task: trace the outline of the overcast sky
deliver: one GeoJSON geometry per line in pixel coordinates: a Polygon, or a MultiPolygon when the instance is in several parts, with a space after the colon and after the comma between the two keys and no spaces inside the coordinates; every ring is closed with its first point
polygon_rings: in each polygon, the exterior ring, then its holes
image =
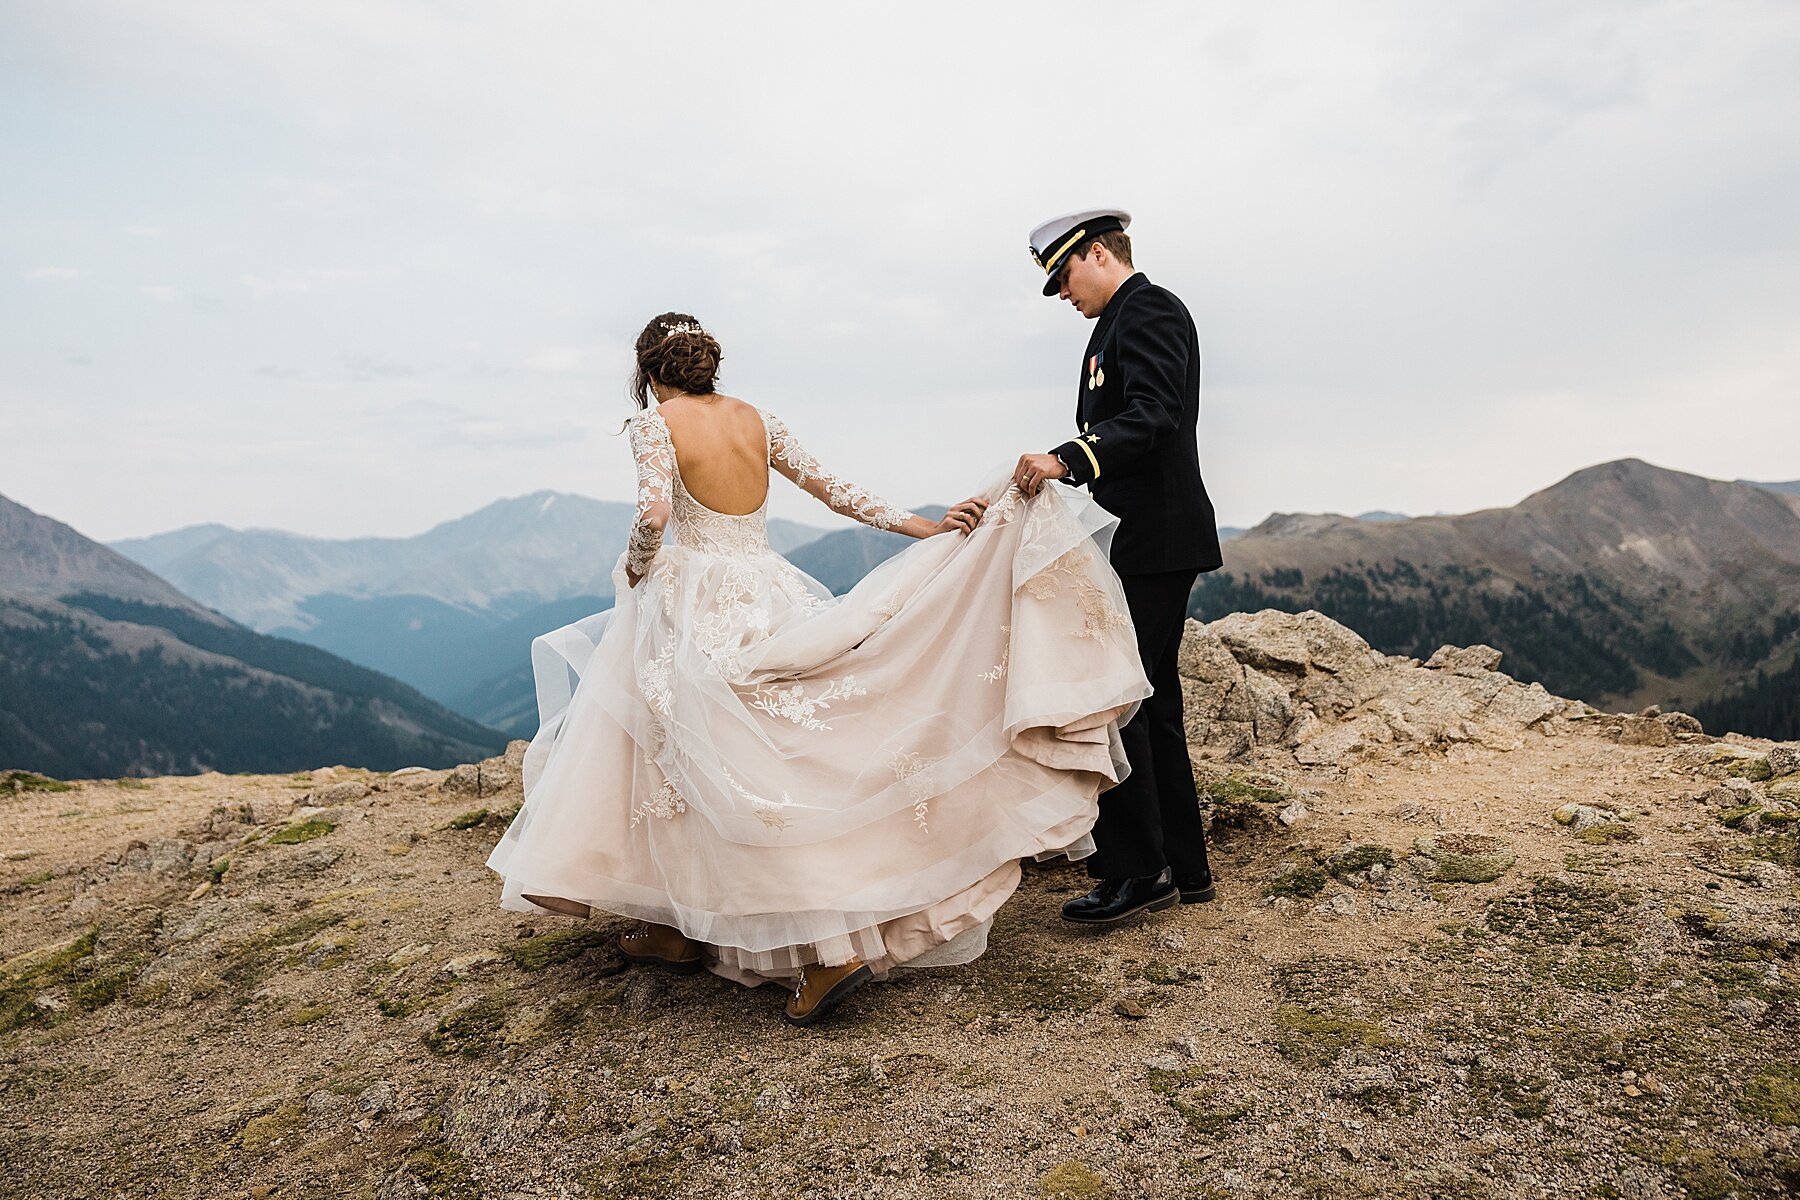
{"type": "MultiPolygon", "coordinates": [[[[1272,511],[1459,510],[1510,503],[1584,465],[1626,455],[1717,477],[1800,478],[1800,5],[1743,3],[1092,4],[680,5],[15,0],[0,10],[0,492],[104,540],[210,521],[331,536],[414,533],[500,498],[546,488],[628,500],[635,484],[619,427],[634,334],[659,310],[693,311],[725,344],[724,389],[778,412],[828,466],[903,504],[960,499],[991,468],[1069,435],[1088,322],[1039,292],[1026,234],[1041,218],[1092,204],[1130,208],[1139,267],[1186,300],[1206,347],[1201,456],[1222,522],[1247,525],[1272,511]]],[[[772,511],[827,524],[830,516],[782,484],[772,511]]]]}

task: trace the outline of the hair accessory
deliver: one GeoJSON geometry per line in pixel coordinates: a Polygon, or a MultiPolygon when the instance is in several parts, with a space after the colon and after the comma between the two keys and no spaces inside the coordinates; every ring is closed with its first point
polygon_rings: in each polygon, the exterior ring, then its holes
{"type": "Polygon", "coordinates": [[[663,337],[665,338],[680,333],[705,334],[705,330],[696,322],[680,322],[665,327],[663,337]]]}

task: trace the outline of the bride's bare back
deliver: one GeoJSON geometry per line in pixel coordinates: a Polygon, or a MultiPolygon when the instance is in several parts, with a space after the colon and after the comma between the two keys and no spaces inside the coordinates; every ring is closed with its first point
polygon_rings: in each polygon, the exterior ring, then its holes
{"type": "Polygon", "coordinates": [[[717,394],[704,398],[678,395],[657,407],[667,426],[676,454],[676,467],[687,493],[708,509],[732,515],[746,515],[758,511],[766,498],[769,485],[768,441],[761,416],[755,407],[735,397],[717,394]]]}

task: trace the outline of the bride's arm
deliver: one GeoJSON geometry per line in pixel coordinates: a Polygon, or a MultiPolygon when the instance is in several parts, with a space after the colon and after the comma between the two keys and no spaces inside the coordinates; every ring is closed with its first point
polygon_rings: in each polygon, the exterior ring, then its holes
{"type": "Polygon", "coordinates": [[[630,427],[630,441],[637,467],[638,481],[636,510],[626,547],[626,569],[629,585],[635,587],[648,571],[662,544],[664,531],[671,517],[671,491],[674,466],[674,451],[665,426],[657,415],[633,420],[630,427]]]}
{"type": "Polygon", "coordinates": [[[979,518],[960,506],[936,522],[890,504],[867,490],[827,471],[793,436],[782,421],[771,413],[764,412],[763,417],[769,436],[770,462],[775,469],[836,512],[871,526],[921,538],[952,531],[970,532],[979,518]]]}

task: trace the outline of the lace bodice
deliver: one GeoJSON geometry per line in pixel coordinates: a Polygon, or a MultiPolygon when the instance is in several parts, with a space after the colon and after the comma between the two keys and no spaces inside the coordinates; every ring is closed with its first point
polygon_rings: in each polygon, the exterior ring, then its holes
{"type": "MultiPolygon", "coordinates": [[[[661,413],[653,409],[635,416],[630,423],[631,443],[638,470],[638,496],[636,514],[627,547],[627,570],[642,577],[654,560],[663,540],[662,522],[672,523],[676,545],[735,558],[774,553],[767,539],[767,495],[759,508],[750,514],[726,514],[707,507],[689,493],[682,482],[670,433],[661,413]]],[[[893,529],[914,515],[823,469],[774,414],[758,409],[764,425],[768,464],[837,512],[877,528],[893,529]]]]}

